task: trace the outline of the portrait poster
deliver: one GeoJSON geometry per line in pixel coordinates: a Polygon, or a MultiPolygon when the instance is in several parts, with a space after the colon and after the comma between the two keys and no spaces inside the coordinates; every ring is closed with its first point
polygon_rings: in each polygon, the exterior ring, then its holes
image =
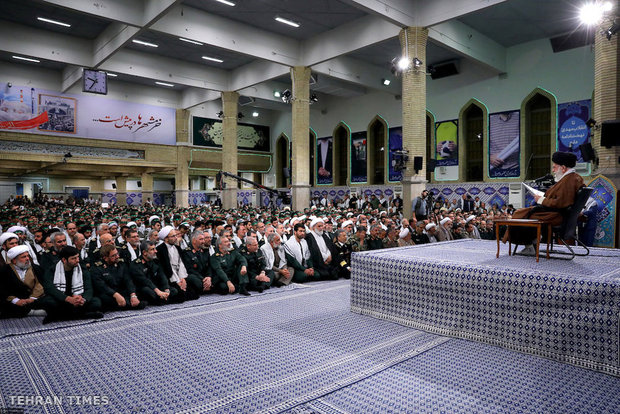
{"type": "Polygon", "coordinates": [[[37,127],[39,131],[58,132],[76,134],[76,115],[77,101],[75,98],[71,98],[46,94],[39,94],[38,105],[38,113],[46,112],[48,115],[48,120],[37,127]]]}
{"type": "Polygon", "coordinates": [[[453,166],[458,165],[458,120],[450,120],[448,121],[437,122],[435,126],[436,130],[436,167],[453,166]]]}
{"type": "Polygon", "coordinates": [[[571,152],[575,154],[578,158],[577,162],[584,162],[579,146],[583,144],[591,142],[590,135],[590,128],[585,124],[591,116],[591,100],[582,100],[580,101],[558,104],[558,151],[571,152]]]}
{"type": "Polygon", "coordinates": [[[367,182],[367,142],[366,131],[361,132],[356,132],[351,135],[351,183],[362,183],[367,182]]]}
{"type": "Polygon", "coordinates": [[[321,185],[332,184],[333,182],[333,137],[325,137],[317,139],[317,148],[316,152],[317,156],[317,184],[321,185]]]}
{"type": "MultiPolygon", "coordinates": [[[[194,145],[210,147],[221,148],[223,141],[223,122],[220,120],[198,117],[193,117],[192,122],[192,136],[194,145]]],[[[237,128],[237,149],[264,152],[270,152],[270,131],[268,126],[255,125],[238,123],[237,128]]]]}
{"type": "Polygon", "coordinates": [[[395,153],[402,151],[402,127],[394,127],[389,129],[389,157],[388,161],[389,175],[389,181],[394,182],[401,181],[403,176],[402,171],[397,171],[394,169],[395,163],[395,153]]]}
{"type": "Polygon", "coordinates": [[[489,174],[490,178],[520,177],[520,110],[504,112],[491,114],[489,117],[489,174]]]}

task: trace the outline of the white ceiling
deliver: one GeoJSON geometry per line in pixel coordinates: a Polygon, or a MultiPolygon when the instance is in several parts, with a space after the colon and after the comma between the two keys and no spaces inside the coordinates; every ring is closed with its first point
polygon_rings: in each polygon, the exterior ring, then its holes
{"type": "Polygon", "coordinates": [[[388,88],[381,85],[381,78],[391,78],[390,60],[401,53],[397,35],[401,27],[418,25],[430,28],[425,64],[431,64],[452,59],[470,59],[499,73],[505,71],[505,48],[533,40],[558,36],[581,30],[576,17],[578,8],[584,0],[234,0],[237,6],[231,7],[213,0],[101,0],[94,2],[79,0],[1,0],[0,8],[0,60],[26,65],[37,65],[61,72],[64,91],[79,82],[82,67],[95,67],[118,74],[118,80],[147,85],[160,81],[173,83],[182,97],[181,106],[188,107],[219,98],[219,91],[234,90],[257,99],[251,106],[282,110],[286,108],[273,95],[273,90],[290,87],[290,66],[310,66],[318,81],[310,87],[315,93],[343,97],[357,96],[378,88],[394,94],[400,94],[400,83],[396,79],[388,88]],[[72,24],[67,28],[37,21],[38,15],[72,24]],[[41,64],[19,62],[11,58],[15,54],[41,59],[41,64]],[[276,15],[298,22],[300,27],[294,28],[275,22],[276,15]],[[159,44],[156,49],[132,43],[133,39],[159,44]],[[217,63],[204,60],[202,56],[217,57],[225,62],[217,63]],[[182,42],[179,36],[203,43],[199,45],[182,42]]]}

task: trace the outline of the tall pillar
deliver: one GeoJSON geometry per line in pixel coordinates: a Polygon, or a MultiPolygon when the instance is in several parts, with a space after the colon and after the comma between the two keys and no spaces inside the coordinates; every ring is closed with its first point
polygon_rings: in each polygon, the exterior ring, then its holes
{"type": "Polygon", "coordinates": [[[143,206],[150,198],[151,204],[153,203],[153,175],[147,172],[143,172],[141,176],[141,182],[142,202],[143,206]]]}
{"type": "MultiPolygon", "coordinates": [[[[620,81],[619,77],[620,63],[620,38],[618,34],[612,36],[610,40],[600,34],[610,26],[608,21],[596,31],[595,38],[594,90],[593,119],[597,121],[597,126],[601,125],[603,121],[620,119],[620,81]]],[[[613,181],[616,187],[620,187],[620,170],[619,166],[620,146],[605,148],[600,145],[601,129],[597,127],[594,131],[592,143],[599,160],[598,166],[593,175],[598,173],[603,174],[613,181]]],[[[617,1],[614,10],[617,10],[618,3],[617,1]]]]}
{"type": "Polygon", "coordinates": [[[185,208],[189,206],[189,148],[185,147],[177,147],[177,167],[175,173],[175,206],[185,208]]]}
{"type": "MultiPolygon", "coordinates": [[[[238,175],[237,127],[238,102],[239,94],[233,91],[227,92],[222,92],[223,118],[223,133],[222,156],[222,170],[233,174],[238,175]]],[[[222,207],[225,209],[237,208],[237,181],[228,177],[224,177],[223,180],[226,186],[222,193],[222,207]]]]}
{"type": "Polygon", "coordinates": [[[189,125],[190,111],[185,109],[176,109],[176,143],[190,143],[189,125]]]}
{"type": "Polygon", "coordinates": [[[292,194],[292,210],[301,211],[310,206],[310,175],[312,172],[308,170],[309,147],[308,143],[310,126],[309,97],[309,84],[311,72],[311,68],[298,66],[291,69],[291,75],[293,83],[292,122],[292,161],[291,172],[292,194]]]}
{"type": "Polygon", "coordinates": [[[419,195],[426,186],[426,137],[426,47],[428,35],[428,30],[420,27],[408,27],[400,31],[399,37],[403,56],[408,56],[410,63],[409,68],[402,73],[402,131],[403,149],[409,150],[409,159],[403,172],[403,213],[405,217],[412,217],[412,200],[419,195]],[[415,155],[424,157],[423,168],[418,175],[413,168],[415,155]],[[422,62],[419,67],[415,67],[414,62],[416,58],[422,62]]]}
{"type": "Polygon", "coordinates": [[[115,176],[116,186],[116,204],[122,206],[127,206],[127,193],[126,184],[127,178],[123,176],[115,176]]]}

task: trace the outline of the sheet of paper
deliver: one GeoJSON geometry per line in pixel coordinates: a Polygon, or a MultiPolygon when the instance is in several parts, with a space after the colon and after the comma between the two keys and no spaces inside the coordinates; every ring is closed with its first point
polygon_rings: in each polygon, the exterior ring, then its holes
{"type": "Polygon", "coordinates": [[[522,183],[528,191],[534,195],[543,196],[544,194],[543,192],[536,189],[524,183],[522,183]]]}

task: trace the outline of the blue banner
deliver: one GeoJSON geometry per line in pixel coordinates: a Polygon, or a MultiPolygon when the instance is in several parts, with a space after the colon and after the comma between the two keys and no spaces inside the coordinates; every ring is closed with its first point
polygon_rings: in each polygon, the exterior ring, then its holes
{"type": "Polygon", "coordinates": [[[558,104],[558,151],[571,152],[577,156],[579,162],[584,162],[579,146],[583,144],[591,142],[590,135],[590,128],[585,124],[590,117],[591,107],[591,100],[580,101],[558,104]]]}
{"type": "Polygon", "coordinates": [[[402,171],[397,171],[394,169],[395,161],[394,156],[396,151],[402,151],[402,127],[395,127],[393,128],[389,128],[389,156],[388,160],[389,176],[389,181],[394,182],[401,181],[403,176],[402,171]]]}
{"type": "Polygon", "coordinates": [[[493,178],[516,177],[520,177],[520,112],[519,110],[505,112],[492,114],[489,117],[489,177],[493,178]]]}
{"type": "Polygon", "coordinates": [[[351,135],[351,183],[363,183],[367,182],[367,146],[366,131],[361,132],[356,132],[351,135]]]}

